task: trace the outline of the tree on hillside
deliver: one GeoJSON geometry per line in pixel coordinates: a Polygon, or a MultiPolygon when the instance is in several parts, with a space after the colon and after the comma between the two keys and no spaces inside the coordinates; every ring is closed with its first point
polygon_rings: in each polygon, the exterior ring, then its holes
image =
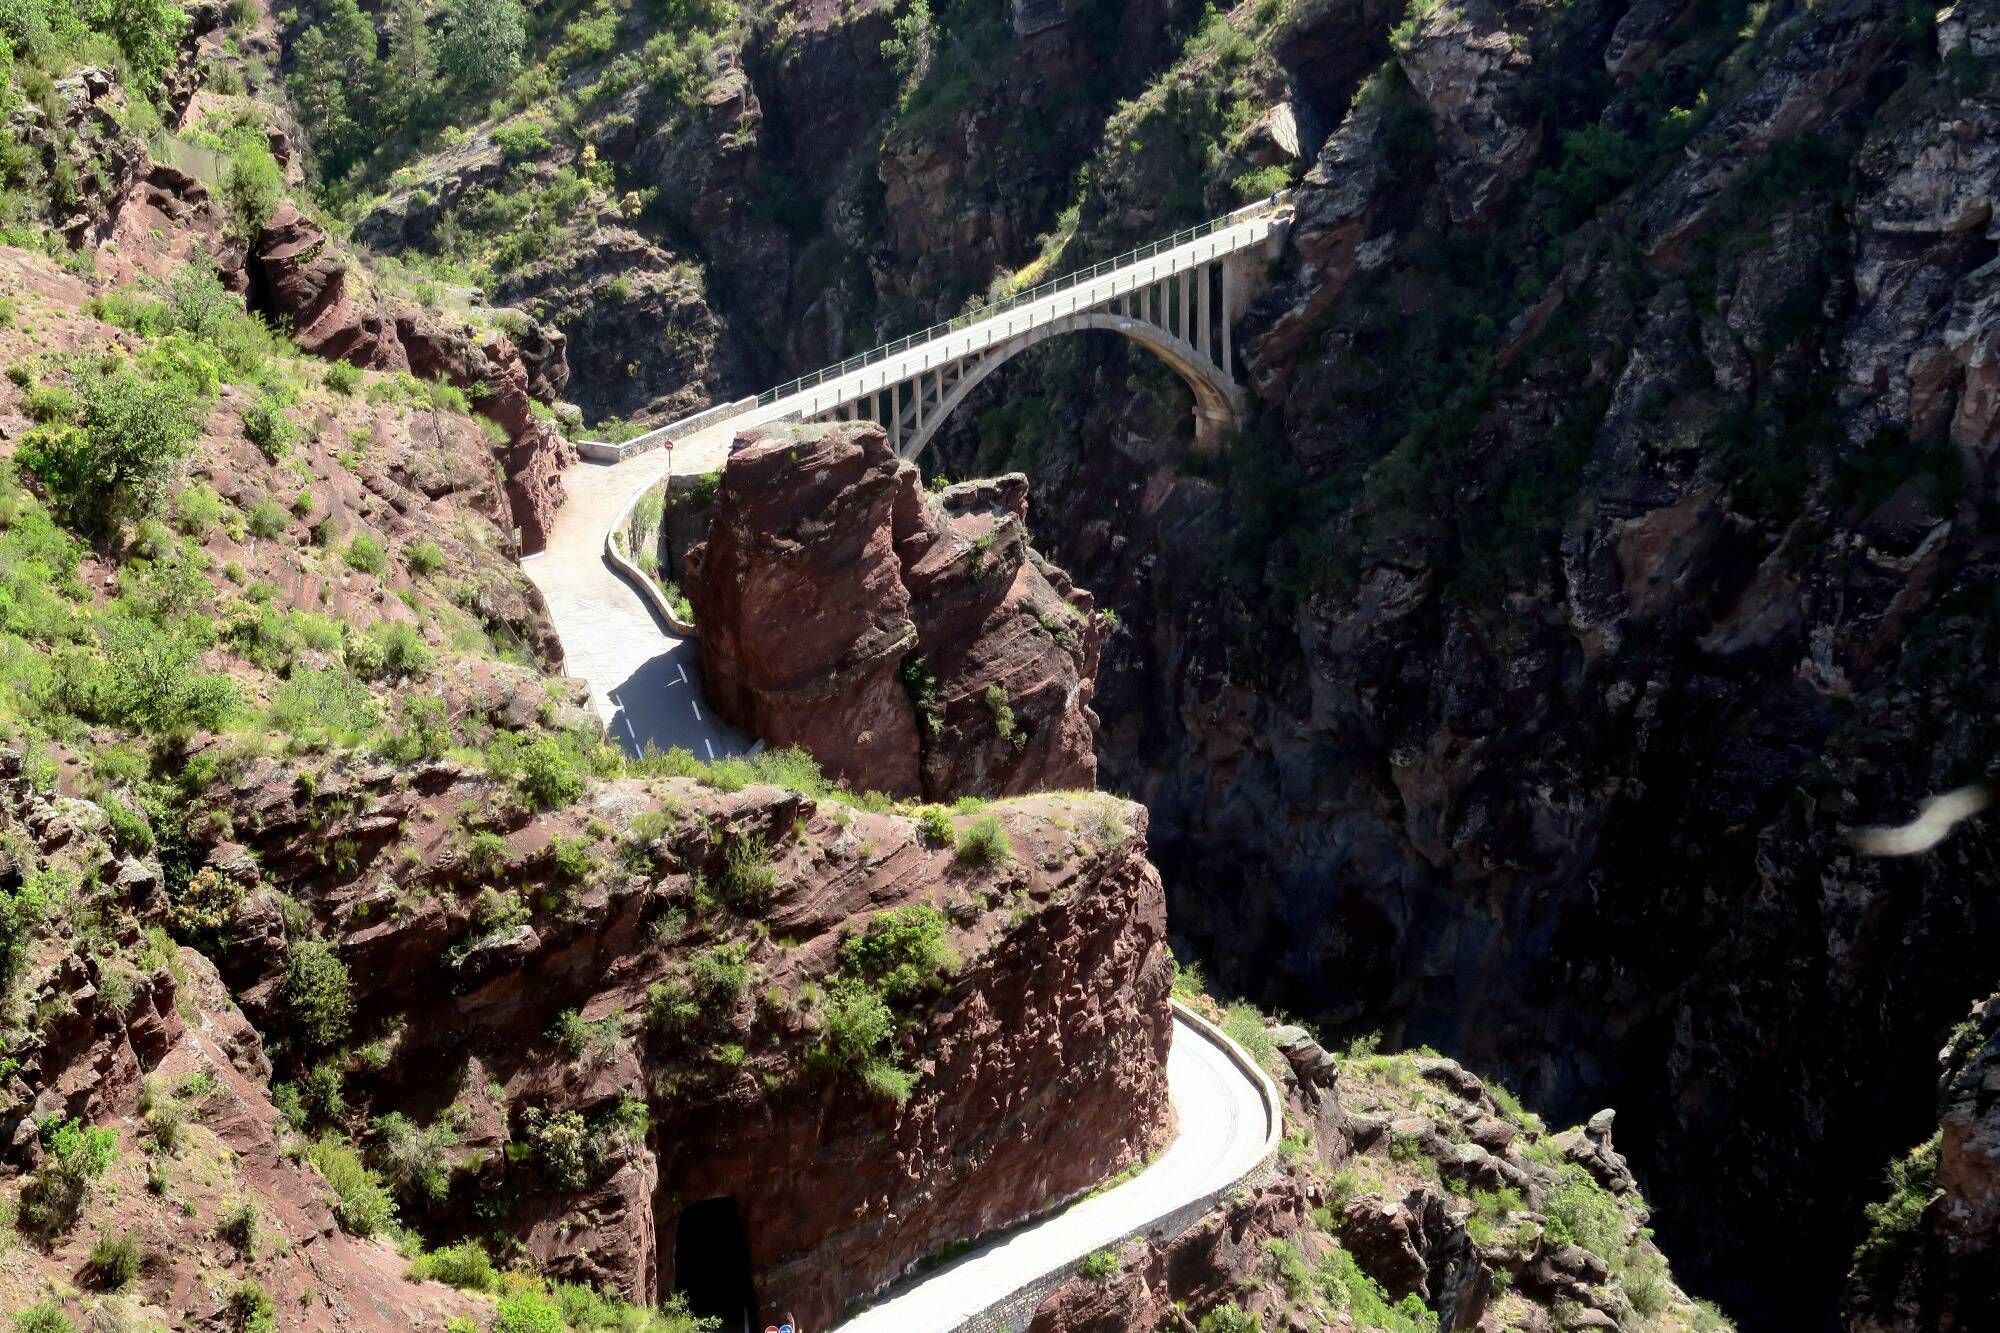
{"type": "Polygon", "coordinates": [[[463,91],[476,95],[492,94],[511,80],[519,69],[526,40],[525,16],[520,0],[452,0],[447,4],[444,34],[439,53],[439,65],[447,76],[463,91]]]}
{"type": "Polygon", "coordinates": [[[373,25],[354,0],[330,0],[325,20],[304,30],[294,47],[294,69],[288,82],[292,99],[327,178],[343,177],[366,153],[373,124],[368,110],[374,90],[378,38],[373,25]]]}
{"type": "Polygon", "coordinates": [[[387,17],[387,54],[382,73],[382,117],[403,129],[426,120],[438,73],[437,55],[428,28],[422,0],[396,0],[387,17]]]}

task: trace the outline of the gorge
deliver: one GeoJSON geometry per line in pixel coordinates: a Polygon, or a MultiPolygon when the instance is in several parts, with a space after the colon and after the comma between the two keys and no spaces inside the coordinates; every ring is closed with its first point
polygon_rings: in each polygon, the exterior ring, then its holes
{"type": "MultiPolygon", "coordinates": [[[[852,1224],[853,1199],[749,1243],[817,1329],[915,1261],[1082,1190],[1158,1148],[1169,942],[1184,984],[1311,1024],[1337,1081],[1275,1055],[1291,1146],[1277,1170],[1188,1231],[1050,1295],[1037,1328],[1171,1328],[1177,1300],[1207,1327],[1713,1327],[1702,1295],[1745,1328],[1976,1329],[1994,1321],[1991,1063],[1996,834],[1978,815],[1917,857],[1868,856],[1852,834],[1996,777],[1995,64],[1991,3],[1418,3],[1082,1],[1028,25],[1003,5],[730,4],[154,5],[119,28],[42,0],[5,9],[4,291],[9,783],[5,1197],[23,1210],[94,1125],[126,1136],[86,1226],[0,1256],[0,1307],[96,1316],[92,1237],[114,1223],[154,1237],[147,1301],[223,1328],[252,1280],[295,1322],[401,1307],[486,1324],[572,1284],[667,1301],[680,1194],[771,1215],[759,1162],[833,1156],[910,1234],[852,1224]],[[968,390],[910,467],[868,426],[813,427],[679,460],[712,507],[656,570],[694,616],[708,697],[767,753],[618,760],[536,585],[588,441],[637,436],[1287,190],[1288,230],[1229,329],[1234,429],[1202,435],[1183,379],[1104,328],[1031,347],[968,390]],[[864,1012],[838,985],[873,913],[910,908],[957,965],[864,1012]],[[1078,1136],[1045,1104],[999,1133],[947,1113],[954,1058],[1074,1092],[1078,1136]],[[410,1267],[321,1198],[349,1166],[377,1174],[429,1257],[410,1267]],[[120,429],[193,415],[169,474],[88,473],[120,429]],[[441,1285],[420,1266],[473,1244],[546,1275],[543,1289],[441,1285]],[[251,1164],[189,1186],[146,1107],[196,1106],[198,1151],[251,1164]],[[347,979],[338,1036],[299,1026],[325,953],[347,979]],[[990,817],[1011,849],[982,879],[955,857],[967,829],[990,817]],[[1618,1207],[1614,1243],[1568,1229],[1587,1179],[1618,1207]],[[223,1215],[250,1197],[284,1239],[237,1245],[223,1215]],[[811,1104],[819,1137],[785,1141],[767,1107],[811,1104]],[[1035,1143],[1059,1140],[1045,1176],[1007,1185],[1035,1143]],[[834,1030],[866,1018],[863,1044],[828,1066],[834,1030]],[[1081,1004],[1013,966],[1044,957],[1081,1004]],[[172,1258],[183,1203],[203,1236],[172,1258]]],[[[1223,1005],[1253,1047],[1272,1024],[1223,1005]]]]}

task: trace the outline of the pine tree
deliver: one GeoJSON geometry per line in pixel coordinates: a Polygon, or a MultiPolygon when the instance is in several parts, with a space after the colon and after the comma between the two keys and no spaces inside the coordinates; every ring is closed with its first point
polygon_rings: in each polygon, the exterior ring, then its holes
{"type": "Polygon", "coordinates": [[[379,41],[375,28],[354,0],[330,0],[324,21],[306,29],[294,46],[295,67],[288,83],[292,99],[319,160],[323,174],[330,179],[342,178],[366,153],[373,124],[370,114],[379,41]]]}
{"type": "Polygon", "coordinates": [[[437,57],[429,31],[422,0],[396,0],[387,20],[387,55],[382,73],[382,104],[385,120],[392,116],[398,128],[406,128],[423,123],[429,119],[438,71],[437,57]]]}

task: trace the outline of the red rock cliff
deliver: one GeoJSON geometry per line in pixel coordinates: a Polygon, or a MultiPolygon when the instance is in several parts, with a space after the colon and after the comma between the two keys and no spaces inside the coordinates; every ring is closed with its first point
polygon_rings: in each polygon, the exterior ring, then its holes
{"type": "MultiPolygon", "coordinates": [[[[941,1246],[1007,1226],[1092,1186],[1161,1146],[1170,1129],[1165,1077],[1170,976],[1161,885],[1145,854],[1143,810],[1108,796],[1034,797],[990,808],[1010,848],[982,862],[920,833],[917,823],[759,785],[728,795],[687,780],[609,782],[566,813],[502,816],[501,839],[470,859],[446,815],[505,802],[490,782],[443,763],[410,778],[387,766],[331,771],[304,788],[284,766],[262,760],[235,780],[246,847],[222,840],[204,854],[222,873],[255,862],[337,930],[337,949],[356,981],[356,1032],[396,1031],[392,1060],[368,1081],[370,1109],[430,1121],[448,1103],[464,1128],[460,1181],[427,1221],[439,1238],[465,1230],[513,1241],[543,1270],[649,1299],[676,1289],[675,1244],[684,1211],[708,1199],[733,1199],[745,1226],[759,1300],[819,1328],[941,1246]],[[895,909],[927,919],[952,957],[928,984],[903,991],[857,966],[849,942],[895,909]],[[895,1024],[862,1053],[847,1018],[859,980],[889,1000],[895,1024]],[[387,916],[375,910],[378,868],[395,863],[413,887],[387,916]],[[328,883],[319,850],[330,838],[356,848],[353,874],[328,883]],[[584,1142],[581,1160],[558,1172],[550,1127],[568,1124],[584,1142]],[[595,869],[579,883],[556,870],[557,848],[586,846],[595,869]],[[488,884],[511,885],[534,912],[496,919],[488,884]],[[583,1043],[563,1038],[565,1010],[590,1025],[583,1043]],[[742,872],[738,858],[764,862],[769,874],[742,872]]],[[[253,893],[222,951],[222,970],[254,1021],[282,1025],[286,923],[277,901],[253,893]]]]}
{"type": "Polygon", "coordinates": [[[1018,475],[926,493],[915,466],[898,460],[878,427],[860,422],[761,434],[729,460],[707,540],[687,553],[685,586],[700,630],[706,688],[724,718],[775,745],[799,744],[830,772],[857,787],[933,799],[1094,787],[1096,718],[1089,707],[1104,632],[1089,596],[1027,545],[1025,480],[1018,475]]]}

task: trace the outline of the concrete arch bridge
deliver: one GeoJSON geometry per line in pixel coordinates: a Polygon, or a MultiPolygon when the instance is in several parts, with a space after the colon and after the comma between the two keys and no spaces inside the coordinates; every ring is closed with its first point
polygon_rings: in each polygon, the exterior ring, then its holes
{"type": "Polygon", "coordinates": [[[953,411],[980,382],[1019,353],[1054,336],[1086,330],[1117,332],[1162,359],[1193,393],[1196,444],[1207,448],[1240,419],[1246,396],[1235,375],[1232,328],[1262,285],[1265,267],[1280,251],[1292,212],[1287,192],[992,304],[735,403],[725,404],[618,445],[582,443],[584,455],[597,461],[620,461],[664,443],[701,444],[770,421],[873,420],[884,427],[901,457],[915,459],[953,411]]]}

